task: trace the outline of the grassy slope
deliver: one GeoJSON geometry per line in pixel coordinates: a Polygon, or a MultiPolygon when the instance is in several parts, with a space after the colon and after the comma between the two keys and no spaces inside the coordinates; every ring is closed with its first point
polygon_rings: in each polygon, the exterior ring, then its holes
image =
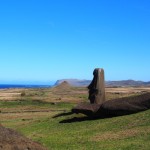
{"type": "Polygon", "coordinates": [[[150,141],[149,143],[150,137],[150,111],[146,111],[138,114],[127,116],[108,119],[78,122],[70,123],[59,123],[64,117],[58,119],[44,118],[43,120],[37,121],[31,123],[27,125],[22,126],[18,129],[26,135],[33,139],[42,143],[48,147],[54,149],[108,149],[106,150],[131,149],[148,150],[150,146],[150,141]]]}
{"type": "Polygon", "coordinates": [[[50,149],[56,150],[77,149],[82,150],[86,149],[117,150],[135,150],[133,149],[140,150],[149,150],[150,144],[150,110],[143,112],[131,115],[119,117],[109,118],[94,120],[89,120],[67,123],[60,123],[61,121],[74,118],[75,117],[83,117],[85,116],[77,115],[73,114],[73,115],[64,116],[53,118],[53,116],[64,111],[56,111],[62,109],[68,111],[76,104],[72,103],[62,102],[55,105],[39,101],[25,100],[26,98],[22,101],[0,102],[0,106],[2,110],[2,112],[6,112],[15,109],[20,111],[25,109],[33,109],[38,110],[42,108],[43,109],[55,110],[55,111],[32,113],[31,112],[25,113],[1,113],[1,123],[5,126],[13,128],[22,133],[33,140],[38,141],[50,149]]]}

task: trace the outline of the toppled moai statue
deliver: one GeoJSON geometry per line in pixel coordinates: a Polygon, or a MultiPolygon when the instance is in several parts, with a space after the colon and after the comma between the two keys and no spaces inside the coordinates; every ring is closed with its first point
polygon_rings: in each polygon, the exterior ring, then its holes
{"type": "Polygon", "coordinates": [[[105,93],[104,74],[104,70],[99,68],[96,68],[93,73],[94,76],[92,81],[90,85],[88,86],[89,92],[89,96],[90,104],[88,103],[80,103],[72,109],[72,113],[81,113],[93,118],[98,118],[111,117],[118,116],[127,115],[138,112],[143,111],[150,109],[150,93],[146,93],[129,97],[120,98],[107,101],[105,101],[105,93]]]}
{"type": "Polygon", "coordinates": [[[120,98],[106,101],[101,104],[86,104],[82,103],[73,108],[72,111],[74,113],[81,113],[93,118],[100,118],[111,117],[127,115],[143,111],[150,109],[150,93],[144,93],[140,95],[138,95],[127,97],[120,98]]]}
{"type": "Polygon", "coordinates": [[[104,70],[101,68],[96,68],[93,72],[93,74],[94,76],[92,81],[88,87],[89,91],[89,99],[91,104],[99,104],[104,102],[105,100],[105,87],[104,74],[104,70]]]}

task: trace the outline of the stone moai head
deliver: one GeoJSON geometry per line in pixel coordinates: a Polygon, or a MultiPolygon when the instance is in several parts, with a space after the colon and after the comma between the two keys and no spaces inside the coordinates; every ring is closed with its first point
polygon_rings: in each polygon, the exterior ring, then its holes
{"type": "Polygon", "coordinates": [[[105,87],[104,74],[104,70],[101,68],[96,68],[95,70],[94,68],[93,75],[94,76],[92,81],[88,87],[89,91],[89,97],[90,103],[94,103],[99,104],[105,101],[105,87]]]}

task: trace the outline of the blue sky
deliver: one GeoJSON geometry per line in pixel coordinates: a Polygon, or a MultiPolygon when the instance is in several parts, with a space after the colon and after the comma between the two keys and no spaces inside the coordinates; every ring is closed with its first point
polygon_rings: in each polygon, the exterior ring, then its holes
{"type": "Polygon", "coordinates": [[[106,80],[124,80],[129,79],[150,81],[150,71],[149,67],[150,61],[150,0],[76,0],[1,0],[0,3],[0,83],[47,83],[60,79],[67,78],[88,79],[92,79],[92,73],[95,67],[104,68],[106,80]]]}

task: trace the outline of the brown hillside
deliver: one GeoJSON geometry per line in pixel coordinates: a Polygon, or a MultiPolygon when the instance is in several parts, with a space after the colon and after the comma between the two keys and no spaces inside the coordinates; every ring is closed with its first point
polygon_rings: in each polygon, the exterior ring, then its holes
{"type": "Polygon", "coordinates": [[[0,150],[48,150],[42,146],[38,143],[34,142],[18,133],[15,131],[11,129],[6,128],[1,125],[0,126],[0,150]]]}
{"type": "Polygon", "coordinates": [[[55,87],[55,88],[62,89],[66,89],[67,87],[67,89],[71,87],[71,86],[67,81],[63,81],[63,82],[55,87]]]}

